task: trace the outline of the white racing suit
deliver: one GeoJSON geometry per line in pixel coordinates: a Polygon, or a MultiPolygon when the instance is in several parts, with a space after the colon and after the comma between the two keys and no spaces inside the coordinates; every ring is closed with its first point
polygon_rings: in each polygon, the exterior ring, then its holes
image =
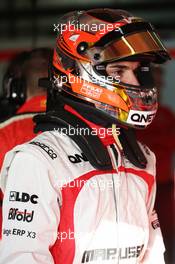
{"type": "Polygon", "coordinates": [[[101,171],[94,169],[75,142],[66,135],[54,131],[42,133],[30,142],[16,147],[10,152],[6,156],[1,175],[1,186],[4,193],[2,237],[0,252],[0,264],[79,264],[83,263],[90,264],[134,264],[138,263],[149,264],[164,264],[164,246],[160,229],[156,214],[153,210],[155,198],[155,156],[148,148],[141,145],[142,150],[148,161],[146,169],[139,169],[129,162],[120,151],[116,143],[112,143],[118,153],[118,161],[115,157],[113,151],[109,146],[107,138],[106,143],[113,165],[113,170],[101,171]]]}

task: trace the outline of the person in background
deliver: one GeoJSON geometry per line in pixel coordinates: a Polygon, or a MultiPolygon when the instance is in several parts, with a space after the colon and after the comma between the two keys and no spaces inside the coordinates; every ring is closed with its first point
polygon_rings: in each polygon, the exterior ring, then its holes
{"type": "Polygon", "coordinates": [[[2,85],[2,87],[0,99],[0,122],[2,122],[14,115],[19,107],[24,103],[26,98],[25,95],[23,87],[24,87],[23,82],[22,74],[22,70],[24,62],[28,59],[29,53],[28,51],[23,51],[15,56],[10,62],[8,65],[6,70],[3,76],[2,85]]]}
{"type": "MultiPolygon", "coordinates": [[[[11,84],[8,84],[9,89],[7,89],[8,93],[6,95],[8,102],[5,107],[6,109],[9,105],[13,104],[11,112],[10,110],[10,115],[14,114],[14,116],[1,123],[0,124],[0,170],[2,165],[5,154],[14,147],[19,144],[21,144],[32,139],[35,135],[34,130],[33,116],[37,113],[44,112],[46,108],[46,87],[39,83],[40,79],[48,78],[48,67],[49,61],[52,51],[50,48],[37,48],[30,51],[21,54],[20,58],[23,58],[22,65],[20,65],[20,72],[19,67],[15,67],[16,72],[16,77],[10,80],[11,84]]],[[[3,194],[0,189],[0,204],[2,209],[3,194]]],[[[0,209],[0,221],[2,216],[2,212],[0,209]]],[[[6,77],[3,82],[7,81],[6,77]]]]}
{"type": "Polygon", "coordinates": [[[1,186],[4,193],[2,242],[0,251],[1,259],[0,264],[19,264],[23,263],[38,264],[78,264],[82,263],[135,264],[163,264],[165,250],[157,215],[154,209],[156,190],[155,167],[155,156],[148,147],[137,141],[134,132],[136,128],[144,128],[152,122],[157,110],[157,91],[153,82],[151,64],[166,62],[170,57],[151,24],[123,10],[100,8],[84,11],[75,11],[64,15],[59,22],[60,29],[57,40],[50,71],[51,87],[49,91],[47,110],[46,114],[35,116],[36,125],[35,130],[42,133],[29,142],[18,146],[8,153],[3,164],[1,178],[1,186]]]}
{"type": "Polygon", "coordinates": [[[43,78],[48,78],[48,67],[49,59],[52,53],[51,48],[38,48],[28,52],[27,58],[25,58],[25,62],[23,63],[21,75],[16,82],[15,87],[12,88],[10,93],[14,95],[14,100],[17,102],[16,105],[21,105],[17,110],[14,116],[5,121],[0,124],[0,168],[1,168],[3,160],[5,153],[11,149],[15,146],[23,143],[31,139],[36,135],[33,130],[34,126],[32,119],[35,114],[39,112],[44,112],[46,108],[46,87],[40,85],[39,80],[43,78]]]}

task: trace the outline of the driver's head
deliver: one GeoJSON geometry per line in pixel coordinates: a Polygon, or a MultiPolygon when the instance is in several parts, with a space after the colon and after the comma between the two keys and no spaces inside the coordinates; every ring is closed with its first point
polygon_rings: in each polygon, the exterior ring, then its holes
{"type": "Polygon", "coordinates": [[[140,18],[134,17],[126,11],[111,9],[101,9],[103,8],[86,11],[76,11],[67,14],[60,19],[59,32],[54,53],[52,69],[51,68],[53,87],[60,93],[66,93],[76,98],[87,104],[91,103],[94,107],[110,117],[115,122],[116,120],[126,125],[130,126],[143,128],[150,124],[157,111],[157,91],[152,78],[152,67],[153,63],[160,64],[169,59],[169,55],[161,42],[152,25],[140,18]]]}

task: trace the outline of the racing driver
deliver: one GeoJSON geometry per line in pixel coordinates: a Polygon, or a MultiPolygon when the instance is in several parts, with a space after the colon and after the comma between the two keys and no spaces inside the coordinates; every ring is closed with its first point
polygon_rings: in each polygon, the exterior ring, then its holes
{"type": "Polygon", "coordinates": [[[49,67],[51,86],[48,90],[47,114],[35,116],[35,131],[41,133],[31,141],[16,147],[6,155],[2,170],[1,185],[4,194],[2,236],[0,255],[0,264],[78,264],[82,263],[95,264],[147,264],[164,263],[164,245],[157,216],[154,207],[156,189],[155,176],[155,156],[148,147],[136,141],[134,129],[145,128],[152,122],[157,110],[157,91],[152,78],[152,65],[166,62],[169,58],[168,54],[151,24],[122,10],[100,8],[86,11],[76,11],[68,13],[61,18],[57,28],[58,34],[52,63],[49,67]]]}

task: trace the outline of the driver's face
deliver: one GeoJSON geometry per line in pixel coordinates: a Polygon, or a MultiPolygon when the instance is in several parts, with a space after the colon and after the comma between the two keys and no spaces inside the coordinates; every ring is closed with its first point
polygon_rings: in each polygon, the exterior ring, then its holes
{"type": "Polygon", "coordinates": [[[130,84],[135,85],[139,85],[139,83],[134,72],[134,71],[140,64],[140,62],[134,61],[135,62],[127,61],[122,61],[120,62],[116,62],[108,63],[106,67],[106,71],[108,75],[113,77],[114,78],[119,79],[121,82],[130,84]]]}

